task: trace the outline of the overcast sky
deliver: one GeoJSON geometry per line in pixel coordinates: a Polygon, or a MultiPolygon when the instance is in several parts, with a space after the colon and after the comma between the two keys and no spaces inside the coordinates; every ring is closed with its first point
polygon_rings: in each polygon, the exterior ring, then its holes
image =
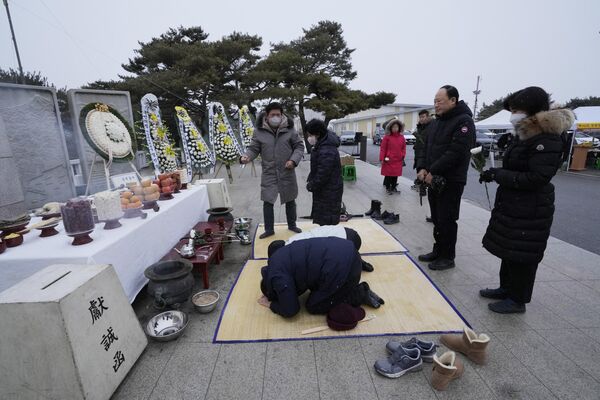
{"type": "MultiPolygon", "coordinates": [[[[537,85],[552,93],[555,100],[563,102],[573,97],[600,96],[600,0],[490,1],[433,0],[425,1],[357,1],[353,0],[339,1],[204,1],[112,0],[92,1],[70,0],[8,0],[24,69],[39,71],[58,87],[75,88],[98,79],[109,80],[124,72],[120,65],[133,55],[139,41],[146,42],[174,26],[200,26],[215,40],[234,31],[260,35],[265,43],[262,52],[267,53],[269,43],[292,40],[302,35],[302,30],[324,19],[341,22],[348,47],[356,49],[351,60],[358,76],[351,86],[368,92],[389,91],[397,94],[397,103],[431,103],[436,90],[443,84],[453,84],[472,108],[477,74],[482,76],[480,102],[488,102],[526,86],[537,85]]],[[[3,6],[0,18],[0,68],[17,67],[5,11],[3,6]]]]}

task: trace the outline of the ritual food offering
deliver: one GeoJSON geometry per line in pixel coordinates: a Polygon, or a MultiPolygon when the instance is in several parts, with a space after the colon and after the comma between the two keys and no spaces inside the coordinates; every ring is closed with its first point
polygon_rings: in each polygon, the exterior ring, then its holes
{"type": "Polygon", "coordinates": [[[21,245],[23,242],[23,236],[19,234],[15,233],[11,233],[4,237],[5,243],[6,243],[6,247],[15,247],[21,245]]]}
{"type": "Polygon", "coordinates": [[[171,174],[171,178],[174,186],[174,193],[179,193],[179,191],[181,188],[181,177],[179,173],[180,172],[175,172],[171,174]]]}
{"type": "Polygon", "coordinates": [[[60,203],[56,202],[49,202],[51,203],[46,203],[43,207],[36,210],[35,211],[35,215],[41,217],[45,220],[51,218],[58,216],[60,216],[60,203]]]}
{"type": "Polygon", "coordinates": [[[61,212],[63,220],[63,224],[67,235],[74,238],[72,245],[80,245],[88,243],[93,240],[89,235],[94,229],[94,222],[91,205],[90,201],[84,198],[75,198],[70,200],[65,204],[61,206],[61,212]]]}
{"type": "Polygon", "coordinates": [[[130,191],[126,191],[121,193],[121,197],[120,201],[121,205],[121,209],[124,211],[130,209],[138,209],[142,207],[141,197],[137,195],[130,191]]]}
{"type": "Polygon", "coordinates": [[[158,184],[160,188],[160,200],[168,200],[173,198],[171,193],[174,193],[176,189],[176,184],[172,177],[175,174],[171,173],[166,174],[159,174],[159,182],[158,184]]]}
{"type": "Polygon", "coordinates": [[[94,197],[94,200],[99,220],[105,222],[104,229],[112,229],[120,227],[122,225],[117,221],[124,215],[121,205],[121,198],[119,192],[106,191],[97,193],[94,197]]]}

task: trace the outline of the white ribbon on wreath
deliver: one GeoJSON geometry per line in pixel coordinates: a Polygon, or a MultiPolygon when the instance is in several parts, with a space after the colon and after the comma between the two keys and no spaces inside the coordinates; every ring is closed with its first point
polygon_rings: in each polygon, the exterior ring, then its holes
{"type": "Polygon", "coordinates": [[[215,157],[220,159],[226,163],[233,161],[244,153],[244,149],[240,145],[229,123],[222,104],[217,102],[208,103],[209,119],[209,140],[212,144],[215,157]],[[219,132],[218,125],[223,122],[225,128],[225,132],[219,132]],[[231,140],[231,145],[224,143],[224,142],[228,136],[231,140]]]}

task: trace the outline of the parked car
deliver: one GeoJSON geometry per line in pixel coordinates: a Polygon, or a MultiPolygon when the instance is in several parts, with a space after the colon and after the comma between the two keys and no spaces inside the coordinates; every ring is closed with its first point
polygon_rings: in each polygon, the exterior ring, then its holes
{"type": "Polygon", "coordinates": [[[497,139],[495,138],[495,134],[488,130],[480,129],[476,129],[476,147],[481,146],[483,149],[484,156],[488,157],[490,150],[491,146],[494,145],[494,148],[497,149],[496,142],[497,144],[497,139]]]}
{"type": "Polygon", "coordinates": [[[349,144],[351,145],[355,144],[355,136],[356,136],[354,131],[342,131],[340,138],[341,145],[345,145],[349,144]]]}
{"type": "Polygon", "coordinates": [[[578,131],[576,132],[575,133],[575,141],[577,145],[580,145],[590,143],[592,147],[596,147],[600,146],[600,139],[596,138],[596,137],[588,135],[584,133],[578,131]]]}
{"type": "Polygon", "coordinates": [[[416,138],[412,133],[411,131],[407,130],[403,132],[406,142],[406,144],[410,145],[414,145],[416,142],[416,138]]]}

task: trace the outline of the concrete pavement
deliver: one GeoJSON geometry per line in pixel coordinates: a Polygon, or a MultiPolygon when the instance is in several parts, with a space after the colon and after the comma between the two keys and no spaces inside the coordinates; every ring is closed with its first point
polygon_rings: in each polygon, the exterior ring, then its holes
{"type": "MultiPolygon", "coordinates": [[[[426,363],[423,370],[394,380],[381,377],[373,369],[374,360],[386,356],[384,345],[390,337],[239,344],[213,344],[212,340],[223,303],[212,314],[197,314],[188,303],[183,310],[190,312],[190,322],[183,336],[176,341],[167,343],[151,342],[112,399],[381,399],[402,398],[427,399],[600,399],[600,370],[597,366],[600,355],[600,256],[554,238],[550,239],[545,258],[539,268],[532,302],[523,315],[497,315],[487,309],[487,301],[478,296],[478,289],[497,286],[500,261],[481,247],[481,240],[490,212],[463,200],[458,235],[456,268],[448,271],[430,271],[423,265],[425,271],[476,330],[491,335],[489,363],[482,367],[465,360],[465,376],[451,384],[446,392],[437,392],[430,387],[431,365],[426,363]]],[[[369,208],[371,198],[383,200],[383,208],[400,214],[400,223],[385,227],[406,246],[413,257],[432,248],[432,225],[424,221],[427,209],[419,206],[417,193],[409,188],[412,181],[400,178],[401,195],[388,196],[383,189],[378,167],[357,161],[358,182],[345,183],[344,200],[350,213],[361,213],[369,208]]],[[[262,221],[259,179],[250,177],[250,168],[234,167],[235,182],[229,188],[234,204],[234,216],[252,216],[255,222],[262,221]]],[[[224,263],[210,268],[211,285],[226,297],[242,265],[250,256],[251,248],[234,243],[226,246],[224,263]]],[[[310,163],[303,161],[298,168],[299,188],[298,215],[310,214],[311,195],[303,189],[310,163]]],[[[142,293],[133,305],[141,321],[155,313],[147,296],[142,293]]],[[[276,205],[276,221],[285,221],[285,208],[276,205]]],[[[438,340],[436,335],[421,337],[426,340],[438,340]]],[[[438,354],[446,350],[441,345],[438,354]]],[[[198,290],[201,279],[197,276],[198,290]]]]}

